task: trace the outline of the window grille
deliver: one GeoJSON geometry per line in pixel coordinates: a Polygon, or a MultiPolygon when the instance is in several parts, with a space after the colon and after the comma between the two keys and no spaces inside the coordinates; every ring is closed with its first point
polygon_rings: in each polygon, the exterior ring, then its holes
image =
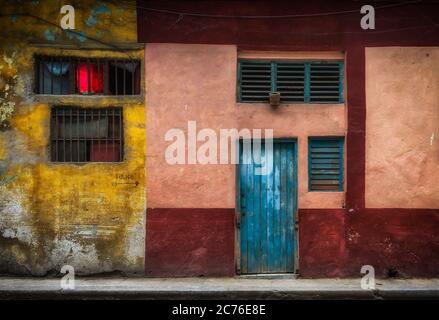
{"type": "Polygon", "coordinates": [[[71,162],[75,163],[96,162],[119,162],[123,160],[123,119],[122,108],[89,108],[67,107],[54,107],[51,111],[51,162],[71,162]]]}
{"type": "Polygon", "coordinates": [[[36,56],[36,80],[35,91],[37,94],[60,95],[78,94],[85,95],[116,95],[120,96],[140,94],[140,61],[136,60],[111,59],[68,57],[40,56],[36,56]]]}

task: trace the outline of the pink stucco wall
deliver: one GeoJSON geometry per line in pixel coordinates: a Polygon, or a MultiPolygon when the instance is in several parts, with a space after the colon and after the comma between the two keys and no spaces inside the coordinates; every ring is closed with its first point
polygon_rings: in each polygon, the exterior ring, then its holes
{"type": "MultiPolygon", "coordinates": [[[[298,160],[299,208],[342,208],[344,200],[344,192],[308,192],[308,177],[307,142],[309,136],[344,136],[346,128],[346,110],[344,105],[284,105],[275,110],[264,104],[240,104],[236,102],[236,83],[237,47],[232,45],[149,44],[147,44],[145,52],[147,116],[147,148],[148,208],[235,208],[235,165],[168,165],[165,160],[165,151],[170,142],[165,141],[164,136],[169,129],[178,128],[187,133],[187,122],[193,120],[197,121],[197,129],[212,128],[219,134],[220,129],[238,128],[259,129],[274,128],[274,137],[294,137],[298,139],[298,160]]],[[[328,58],[340,57],[328,52],[328,58]]]]}
{"type": "Polygon", "coordinates": [[[367,101],[366,160],[366,206],[372,208],[439,208],[439,52],[439,48],[417,47],[388,47],[384,48],[366,48],[366,97],[367,101]]]}

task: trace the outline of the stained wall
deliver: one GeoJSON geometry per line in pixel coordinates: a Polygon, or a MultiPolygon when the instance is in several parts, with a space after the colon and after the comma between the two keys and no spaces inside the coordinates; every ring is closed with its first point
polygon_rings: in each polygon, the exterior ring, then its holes
{"type": "Polygon", "coordinates": [[[439,100],[439,49],[435,47],[378,47],[366,49],[366,98],[367,102],[366,141],[366,208],[439,208],[439,202],[439,100]]]}
{"type": "MultiPolygon", "coordinates": [[[[0,273],[35,275],[58,274],[63,265],[73,265],[77,274],[87,274],[117,271],[127,273],[144,273],[145,221],[146,198],[145,193],[145,107],[142,95],[128,98],[103,97],[35,95],[34,90],[34,58],[35,54],[109,58],[134,58],[143,61],[143,50],[132,46],[136,39],[136,14],[133,9],[90,1],[75,1],[76,25],[75,33],[68,33],[56,27],[60,20],[59,10],[62,3],[49,1],[33,1],[20,4],[2,5],[2,14],[17,12],[30,13],[50,22],[20,15],[3,16],[0,21],[1,36],[0,73],[3,80],[8,72],[17,77],[16,85],[7,89],[15,94],[15,110],[8,127],[0,130],[0,174],[2,178],[0,185],[0,273]],[[50,162],[50,109],[54,106],[100,107],[115,106],[123,108],[124,139],[125,143],[124,160],[120,163],[105,163],[67,164],[50,162]],[[120,46],[130,50],[119,50],[120,46]]],[[[4,84],[0,83],[1,90],[5,90],[4,84]]]]}

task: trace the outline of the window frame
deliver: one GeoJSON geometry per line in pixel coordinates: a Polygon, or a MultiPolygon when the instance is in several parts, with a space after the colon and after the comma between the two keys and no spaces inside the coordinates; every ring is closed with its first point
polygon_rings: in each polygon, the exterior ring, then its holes
{"type": "Polygon", "coordinates": [[[344,60],[339,59],[335,60],[315,59],[316,60],[284,59],[262,59],[238,58],[237,63],[237,76],[236,97],[237,103],[253,104],[262,103],[268,103],[270,102],[252,101],[243,101],[241,94],[241,85],[242,75],[241,62],[270,63],[271,67],[270,84],[271,82],[271,92],[277,92],[277,84],[275,80],[277,77],[277,65],[283,63],[297,63],[304,64],[304,97],[303,101],[296,102],[290,101],[286,102],[282,102],[282,95],[281,98],[281,104],[287,105],[288,104],[345,104],[344,91],[344,60]],[[310,102],[310,92],[311,74],[310,65],[313,64],[339,64],[339,87],[338,102],[310,102]]]}
{"type": "MultiPolygon", "coordinates": [[[[125,162],[125,142],[124,119],[123,115],[124,111],[124,107],[114,106],[108,106],[102,107],[96,106],[88,107],[84,107],[77,105],[55,105],[50,108],[49,151],[49,163],[57,165],[73,164],[77,165],[96,164],[100,163],[105,164],[119,164],[125,162]],[[111,125],[107,123],[107,137],[93,137],[85,136],[88,134],[87,121],[90,119],[87,111],[91,113],[91,118],[92,122],[96,120],[94,111],[98,111],[98,122],[102,119],[100,113],[105,111],[105,115],[108,119],[112,118],[112,130],[114,130],[115,118],[119,118],[119,124],[118,129],[119,137],[110,137],[110,129],[111,125]],[[87,160],[87,142],[89,142],[92,149],[94,143],[98,142],[99,151],[103,148],[108,151],[108,143],[114,143],[117,141],[119,145],[118,150],[119,155],[118,160],[112,161],[91,161],[91,148],[90,150],[90,160],[87,160]],[[85,150],[85,160],[80,162],[80,149],[79,144],[77,148],[78,153],[76,157],[77,161],[74,161],[73,153],[70,154],[70,161],[58,160],[60,153],[58,149],[59,142],[63,140],[63,158],[66,159],[66,141],[70,144],[75,140],[79,143],[81,139],[86,143],[85,150]],[[71,134],[75,131],[70,127],[70,137],[61,137],[59,132],[61,127],[58,122],[58,116],[63,116],[65,122],[65,116],[78,117],[76,124],[70,118],[70,125],[78,126],[75,133],[79,134],[79,124],[83,126],[85,137],[75,137],[71,134]],[[84,122],[79,122],[80,112],[85,109],[84,122]],[[117,110],[117,114],[110,114],[109,110],[117,110]],[[55,161],[53,155],[53,148],[55,148],[55,161]],[[63,113],[58,114],[58,110],[63,110],[63,113]],[[55,123],[52,121],[55,117],[55,123]],[[105,139],[105,143],[101,142],[105,139]]],[[[98,133],[100,133],[102,128],[98,126],[98,133]]],[[[71,152],[74,150],[70,147],[71,152]]]]}
{"type": "Polygon", "coordinates": [[[315,137],[309,137],[308,140],[308,192],[344,192],[344,158],[344,154],[345,136],[317,136],[315,137]],[[312,183],[311,185],[312,177],[312,158],[311,153],[312,141],[336,141],[339,146],[339,161],[340,165],[338,177],[339,184],[338,185],[338,190],[318,190],[312,189],[312,183]]]}
{"type": "MultiPolygon", "coordinates": [[[[126,98],[134,97],[138,97],[142,96],[142,60],[139,58],[131,58],[133,59],[114,57],[86,57],[74,55],[44,54],[35,54],[33,62],[34,72],[34,79],[33,92],[37,97],[42,96],[60,96],[99,97],[126,98]],[[43,80],[43,89],[41,92],[41,77],[44,77],[42,63],[69,63],[68,70],[69,74],[67,88],[61,86],[60,91],[67,89],[67,93],[54,93],[53,85],[47,94],[45,91],[43,80]],[[97,74],[102,73],[102,92],[82,92],[78,89],[79,83],[77,77],[77,66],[81,64],[87,64],[88,89],[92,89],[93,85],[92,74],[93,65],[97,65],[97,74]],[[136,64],[131,76],[127,76],[124,70],[122,78],[123,78],[122,87],[118,88],[117,67],[111,66],[112,63],[117,65],[123,63],[129,64],[131,63],[136,64]],[[131,79],[132,93],[129,93],[125,86],[131,79]],[[112,94],[110,90],[113,81],[116,93],[112,94]],[[109,79],[112,72],[114,73],[114,80],[109,79]],[[117,94],[123,87],[123,94],[117,94]]],[[[53,84],[53,75],[50,81],[53,84]]]]}

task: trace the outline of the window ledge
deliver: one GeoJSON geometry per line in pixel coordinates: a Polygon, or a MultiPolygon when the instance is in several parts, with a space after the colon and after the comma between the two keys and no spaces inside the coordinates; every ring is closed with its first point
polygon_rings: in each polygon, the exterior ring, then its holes
{"type": "Polygon", "coordinates": [[[331,194],[342,194],[346,192],[344,191],[334,191],[330,190],[326,191],[318,190],[319,191],[315,190],[308,190],[308,193],[318,194],[319,193],[326,194],[330,193],[331,194]]]}
{"type": "MultiPolygon", "coordinates": [[[[276,109],[276,108],[289,107],[293,108],[296,107],[307,107],[311,108],[322,107],[343,107],[345,106],[345,102],[341,103],[282,103],[278,106],[273,108],[276,109]]],[[[271,107],[269,103],[253,102],[236,102],[237,106],[240,107],[248,106],[253,107],[271,107]]]]}
{"type": "Polygon", "coordinates": [[[49,103],[54,103],[62,105],[80,104],[81,105],[97,105],[95,104],[103,105],[126,104],[133,104],[144,103],[145,98],[143,94],[137,95],[124,96],[104,95],[80,95],[76,94],[68,95],[55,95],[37,94],[33,94],[33,97],[36,102],[49,103]]]}

